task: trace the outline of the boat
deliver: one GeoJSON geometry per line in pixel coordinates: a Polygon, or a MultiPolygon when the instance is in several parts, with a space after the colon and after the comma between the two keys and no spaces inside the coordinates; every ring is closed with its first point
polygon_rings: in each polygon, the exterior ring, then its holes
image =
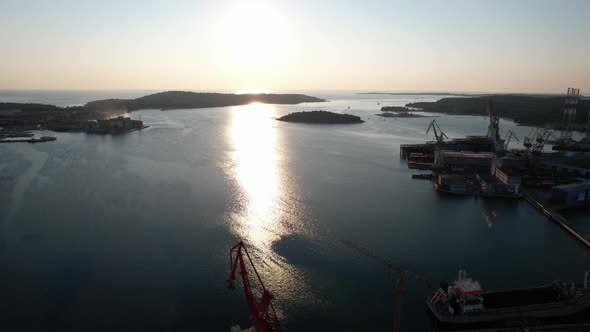
{"type": "Polygon", "coordinates": [[[28,140],[26,140],[26,142],[31,143],[46,142],[53,141],[57,140],[57,138],[53,136],[43,136],[39,138],[32,138],[28,140]]]}
{"type": "Polygon", "coordinates": [[[467,277],[465,270],[460,270],[458,278],[452,285],[441,281],[441,286],[432,296],[428,297],[426,301],[428,308],[436,322],[440,325],[457,329],[478,326],[487,326],[517,321],[527,321],[562,320],[568,317],[576,317],[590,308],[590,289],[588,285],[588,273],[585,274],[584,283],[568,283],[560,281],[555,281],[549,285],[531,288],[491,291],[483,291],[479,282],[467,277]]]}

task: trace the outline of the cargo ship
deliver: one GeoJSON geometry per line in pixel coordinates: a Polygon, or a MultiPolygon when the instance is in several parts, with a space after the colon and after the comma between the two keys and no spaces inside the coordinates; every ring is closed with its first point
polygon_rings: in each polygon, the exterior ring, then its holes
{"type": "Polygon", "coordinates": [[[505,326],[508,322],[523,321],[535,321],[539,322],[555,320],[564,321],[569,318],[574,319],[580,315],[585,316],[586,312],[590,310],[590,289],[588,285],[588,273],[586,272],[583,283],[569,283],[556,281],[549,285],[531,288],[493,291],[483,291],[479,282],[467,277],[465,270],[460,270],[458,279],[451,285],[445,282],[441,282],[441,287],[431,296],[427,298],[426,303],[437,325],[455,329],[497,326],[505,326]]]}

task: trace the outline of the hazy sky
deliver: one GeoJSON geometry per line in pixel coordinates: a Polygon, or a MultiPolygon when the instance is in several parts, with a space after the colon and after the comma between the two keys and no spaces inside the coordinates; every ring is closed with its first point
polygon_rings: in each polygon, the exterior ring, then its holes
{"type": "Polygon", "coordinates": [[[590,1],[493,0],[437,1],[364,0],[360,1],[296,0],[226,1],[172,0],[166,1],[0,0],[0,89],[176,89],[239,90],[247,88],[286,89],[411,90],[525,92],[564,92],[568,86],[578,87],[584,95],[590,91],[590,1]]]}

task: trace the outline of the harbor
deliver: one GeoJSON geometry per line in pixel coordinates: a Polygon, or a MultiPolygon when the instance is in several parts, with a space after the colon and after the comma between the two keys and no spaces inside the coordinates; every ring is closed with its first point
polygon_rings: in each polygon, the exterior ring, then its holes
{"type": "Polygon", "coordinates": [[[589,0],[495,1],[436,0],[416,1],[4,1],[0,1],[2,53],[0,95],[0,331],[51,332],[188,331],[277,332],[382,331],[405,332],[590,332],[590,85],[589,0]]]}
{"type": "MultiPolygon", "coordinates": [[[[434,173],[454,175],[463,166],[453,159],[454,171],[408,170],[406,161],[397,158],[399,145],[427,140],[425,131],[433,118],[370,119],[377,101],[350,101],[354,96],[328,103],[334,109],[345,109],[366,120],[366,125],[332,129],[279,122],[275,118],[301,109],[312,110],[318,107],[256,105],[233,108],[170,111],[150,110],[137,111],[151,128],[140,135],[97,135],[80,132],[59,132],[57,141],[44,144],[2,144],[3,161],[0,200],[10,203],[4,214],[7,238],[17,244],[7,249],[14,255],[38,254],[23,263],[3,259],[8,278],[17,280],[1,288],[7,298],[29,298],[31,294],[47,294],[38,305],[24,307],[18,304],[3,308],[9,323],[20,317],[42,316],[50,306],[69,313],[63,323],[84,329],[78,322],[97,311],[109,319],[105,325],[127,322],[127,317],[156,326],[174,324],[188,330],[205,325],[228,331],[232,325],[252,326],[239,270],[235,274],[235,291],[225,289],[229,272],[228,249],[242,238],[266,288],[273,295],[272,304],[285,331],[329,331],[335,329],[386,330],[392,325],[396,300],[397,270],[338,241],[346,238],[399,266],[429,280],[432,288],[404,273],[400,331],[431,331],[425,299],[438,289],[440,280],[452,280],[458,268],[467,268],[487,290],[526,289],[560,280],[581,281],[590,253],[582,243],[521,198],[438,193],[433,188],[434,173]],[[50,296],[63,288],[61,280],[71,280],[73,297],[64,304],[50,296]],[[196,320],[194,312],[208,312],[211,299],[218,300],[228,310],[196,320]],[[162,313],[162,307],[177,308],[174,317],[162,313]],[[107,294],[92,293],[106,284],[111,291],[107,294]],[[354,317],[357,312],[365,312],[363,322],[354,317]],[[127,316],[122,321],[116,313],[125,311],[127,316]],[[42,219],[37,211],[47,211],[42,219]],[[32,173],[37,180],[29,183],[32,173]]],[[[489,119],[444,116],[435,119],[447,136],[462,138],[487,129],[489,119]]],[[[565,184],[547,174],[522,178],[521,195],[525,181],[551,199],[553,187],[565,184]]],[[[478,168],[464,171],[495,185],[491,171],[478,168]]],[[[575,167],[580,163],[553,158],[545,163],[575,167]]],[[[520,133],[530,130],[508,123],[499,129],[520,133]]],[[[33,318],[22,323],[27,331],[39,327],[33,318]]],[[[578,196],[572,193],[562,197],[556,188],[556,199],[571,200],[578,196]]],[[[541,328],[528,320],[529,328],[541,328]]]]}
{"type": "MultiPolygon", "coordinates": [[[[517,199],[522,198],[590,249],[590,235],[578,229],[568,221],[559,211],[586,206],[590,206],[590,154],[583,152],[583,147],[590,139],[590,111],[588,120],[586,136],[579,141],[574,141],[568,123],[571,119],[564,116],[564,124],[559,139],[550,140],[554,135],[552,131],[542,128],[536,128],[523,140],[521,149],[508,148],[512,139],[519,141],[514,131],[508,130],[504,138],[500,137],[499,118],[494,112],[494,107],[490,100],[486,110],[486,117],[489,121],[487,134],[482,136],[468,136],[464,138],[449,138],[435,120],[431,121],[426,131],[434,136],[434,140],[423,144],[400,144],[400,159],[405,160],[409,169],[432,170],[431,180],[434,190],[443,194],[517,199]],[[543,152],[547,142],[554,143],[552,149],[560,152],[543,152]],[[567,150],[571,146],[582,147],[567,150]]],[[[579,90],[569,88],[565,101],[565,114],[571,114],[571,109],[576,107],[579,90]]],[[[426,177],[413,177],[421,179],[426,177]]]]}

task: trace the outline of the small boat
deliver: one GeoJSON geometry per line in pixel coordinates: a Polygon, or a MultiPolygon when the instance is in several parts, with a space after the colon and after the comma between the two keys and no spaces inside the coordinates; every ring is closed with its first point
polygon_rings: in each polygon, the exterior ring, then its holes
{"type": "Polygon", "coordinates": [[[531,288],[494,291],[484,292],[479,282],[467,277],[465,270],[459,270],[459,279],[454,281],[452,285],[442,281],[441,286],[432,296],[427,299],[427,305],[435,320],[441,325],[455,328],[472,327],[479,325],[501,324],[512,321],[533,320],[541,321],[573,317],[590,309],[590,289],[588,285],[588,273],[586,273],[584,283],[568,283],[556,281],[549,285],[531,288]]]}
{"type": "Polygon", "coordinates": [[[46,142],[53,141],[57,140],[57,138],[53,136],[43,136],[39,138],[32,138],[25,141],[29,143],[33,143],[46,142]]]}

